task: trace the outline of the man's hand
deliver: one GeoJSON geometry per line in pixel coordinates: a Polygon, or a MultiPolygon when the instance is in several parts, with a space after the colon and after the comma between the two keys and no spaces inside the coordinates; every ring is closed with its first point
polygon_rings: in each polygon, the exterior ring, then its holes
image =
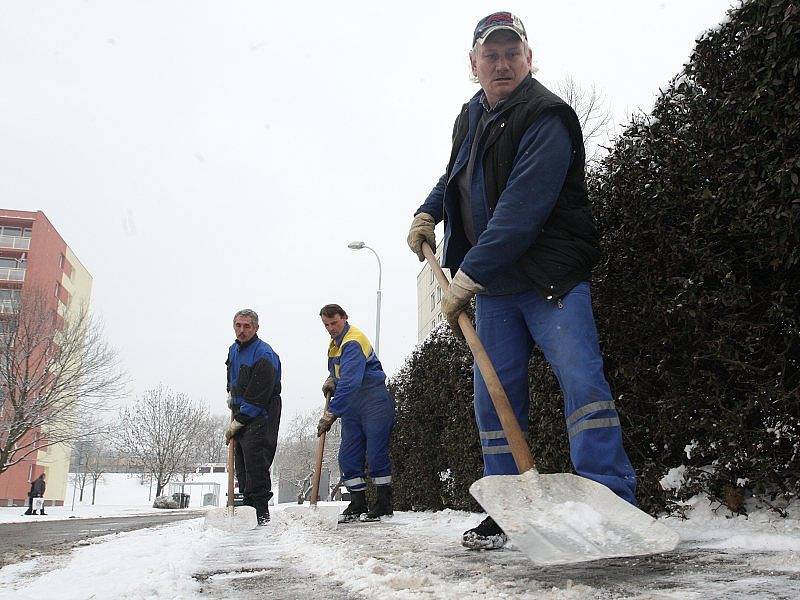
{"type": "Polygon", "coordinates": [[[322,391],[323,395],[327,396],[331,396],[335,393],[336,385],[336,381],[334,377],[330,376],[324,382],[322,387],[322,391]]]}
{"type": "Polygon", "coordinates": [[[337,418],[337,416],[329,411],[325,410],[323,415],[319,421],[318,425],[317,432],[318,437],[324,433],[330,430],[332,425],[337,418]]]}
{"type": "Polygon", "coordinates": [[[238,421],[233,419],[226,429],[224,433],[226,445],[230,443],[230,441],[244,425],[238,421]]]}
{"type": "Polygon", "coordinates": [[[441,304],[441,309],[444,316],[447,320],[454,334],[463,340],[464,336],[458,323],[458,316],[467,306],[476,293],[484,291],[484,287],[474,281],[470,277],[459,269],[451,282],[448,290],[443,294],[441,304]]]}
{"type": "Polygon", "coordinates": [[[418,213],[413,220],[408,235],[407,242],[412,251],[416,254],[421,262],[426,260],[421,247],[423,242],[427,242],[431,248],[435,253],[436,247],[435,234],[434,230],[435,226],[435,220],[430,214],[424,213],[418,213]]]}

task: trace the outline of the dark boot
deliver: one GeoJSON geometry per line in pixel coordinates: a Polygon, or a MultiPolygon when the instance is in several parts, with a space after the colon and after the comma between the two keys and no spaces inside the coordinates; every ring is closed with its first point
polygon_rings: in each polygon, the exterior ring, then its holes
{"type": "Polygon", "coordinates": [[[33,499],[32,497],[29,497],[29,503],[27,511],[25,511],[24,515],[32,515],[33,513],[32,505],[33,499]]]}
{"type": "Polygon", "coordinates": [[[270,520],[270,515],[267,504],[261,508],[257,508],[257,522],[259,526],[267,525],[270,520]]]}
{"type": "Polygon", "coordinates": [[[361,521],[380,521],[382,516],[393,516],[392,501],[392,485],[381,485],[376,487],[377,500],[367,513],[361,517],[361,521]]]}
{"type": "Polygon", "coordinates": [[[350,503],[340,515],[339,518],[339,523],[346,523],[359,520],[359,516],[367,512],[366,493],[365,489],[360,491],[351,491],[350,494],[351,499],[350,503]]]}
{"type": "Polygon", "coordinates": [[[40,515],[44,515],[46,514],[44,510],[44,509],[43,507],[40,511],[40,515]]]}
{"type": "Polygon", "coordinates": [[[465,532],[462,536],[462,545],[470,549],[485,549],[485,550],[502,548],[507,543],[507,536],[491,516],[487,516],[478,526],[465,532]]]}

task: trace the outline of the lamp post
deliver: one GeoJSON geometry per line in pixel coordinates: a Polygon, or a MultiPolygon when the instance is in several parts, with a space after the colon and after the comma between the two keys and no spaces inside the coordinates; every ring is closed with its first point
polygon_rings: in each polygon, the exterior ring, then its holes
{"type": "Polygon", "coordinates": [[[368,249],[374,254],[377,260],[379,272],[378,277],[377,302],[376,324],[375,343],[375,352],[376,356],[379,355],[380,333],[381,296],[381,287],[382,271],[380,258],[375,250],[368,246],[362,241],[354,241],[348,244],[348,248],[355,250],[368,249]]]}

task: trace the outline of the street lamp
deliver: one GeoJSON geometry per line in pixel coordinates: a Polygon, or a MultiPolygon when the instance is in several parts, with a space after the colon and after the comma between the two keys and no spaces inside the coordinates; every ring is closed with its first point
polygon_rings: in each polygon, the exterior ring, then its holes
{"type": "Polygon", "coordinates": [[[382,271],[380,258],[375,250],[368,246],[362,241],[353,241],[347,245],[352,250],[368,249],[374,254],[377,260],[379,272],[378,278],[377,301],[376,325],[375,342],[375,353],[377,357],[379,354],[380,332],[381,297],[381,287],[382,271]]]}

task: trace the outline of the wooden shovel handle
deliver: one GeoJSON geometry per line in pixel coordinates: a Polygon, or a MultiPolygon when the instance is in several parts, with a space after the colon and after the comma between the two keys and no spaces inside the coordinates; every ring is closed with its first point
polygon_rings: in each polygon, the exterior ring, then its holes
{"type": "MultiPolygon", "coordinates": [[[[326,432],[323,432],[318,438],[318,440],[315,455],[315,468],[313,476],[310,503],[313,507],[317,505],[321,475],[326,432]]],[[[330,399],[330,393],[325,393],[325,411],[328,410],[330,399]]]]}
{"type": "Polygon", "coordinates": [[[227,450],[228,451],[227,458],[228,485],[227,504],[228,507],[234,507],[234,478],[235,468],[234,459],[236,439],[232,437],[229,442],[227,450]]]}
{"type": "MultiPolygon", "coordinates": [[[[520,473],[535,468],[534,459],[505,392],[488,355],[479,339],[470,319],[466,313],[462,312],[458,318],[458,323],[472,352],[476,363],[486,385],[496,412],[497,413],[517,467],[520,473]]],[[[449,288],[449,281],[440,267],[433,251],[427,243],[422,242],[422,251],[441,288],[445,290],[449,288]]]]}

